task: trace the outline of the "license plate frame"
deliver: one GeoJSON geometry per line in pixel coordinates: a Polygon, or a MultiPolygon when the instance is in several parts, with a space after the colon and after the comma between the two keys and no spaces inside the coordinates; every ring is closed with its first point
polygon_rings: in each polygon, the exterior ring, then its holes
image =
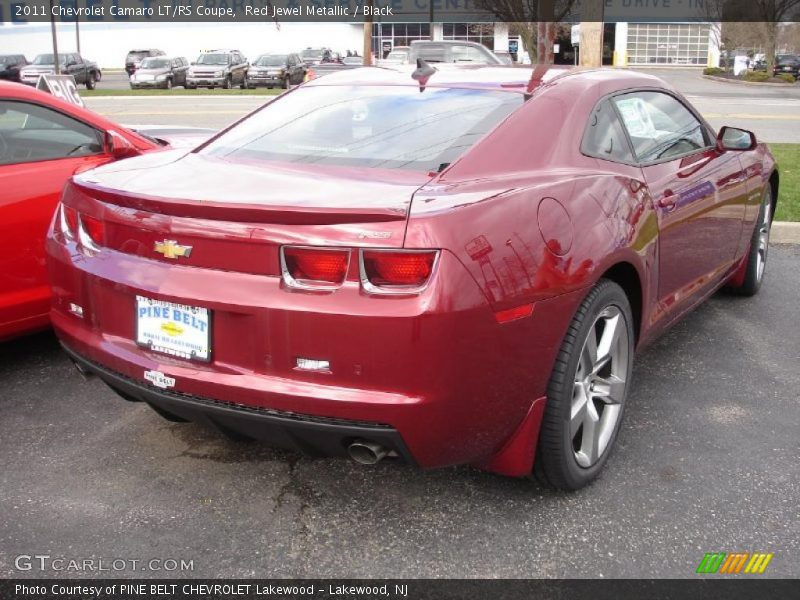
{"type": "Polygon", "coordinates": [[[207,308],[154,299],[136,294],[134,305],[135,343],[141,347],[157,353],[194,362],[209,363],[212,359],[212,349],[213,311],[207,308]],[[158,307],[158,314],[142,314],[142,308],[151,308],[158,307]],[[182,341],[185,349],[180,348],[182,341]]]}

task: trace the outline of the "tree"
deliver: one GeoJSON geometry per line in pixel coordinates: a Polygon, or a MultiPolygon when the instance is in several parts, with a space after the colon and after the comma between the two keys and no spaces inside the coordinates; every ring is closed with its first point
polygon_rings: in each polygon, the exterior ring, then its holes
{"type": "Polygon", "coordinates": [[[764,37],[764,43],[767,73],[772,74],[774,67],[779,28],[779,24],[788,20],[796,15],[800,6],[800,0],[751,0],[751,9],[754,13],[755,19],[763,23],[764,37]]]}
{"type": "Polygon", "coordinates": [[[536,63],[538,59],[537,50],[537,22],[548,22],[555,23],[565,20],[572,10],[575,0],[476,0],[477,7],[494,15],[499,21],[508,23],[510,32],[519,35],[524,49],[529,54],[532,63],[536,63]]]}
{"type": "Polygon", "coordinates": [[[759,34],[759,40],[765,51],[767,73],[773,73],[777,43],[782,23],[795,20],[800,14],[800,0],[706,0],[705,5],[709,20],[723,23],[720,42],[734,44],[742,37],[746,37],[747,32],[759,34]],[[748,27],[735,27],[729,23],[741,23],[748,27]],[[726,28],[730,32],[726,41],[726,28]]]}

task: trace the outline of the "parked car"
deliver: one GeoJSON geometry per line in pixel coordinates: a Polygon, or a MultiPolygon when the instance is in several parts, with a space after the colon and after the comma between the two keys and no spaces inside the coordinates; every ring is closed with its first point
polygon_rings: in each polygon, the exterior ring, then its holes
{"type": "MultiPolygon", "coordinates": [[[[59,70],[61,74],[71,75],[77,84],[84,84],[88,90],[95,89],[97,83],[102,77],[101,71],[96,63],[86,60],[78,53],[59,53],[59,70]]],[[[35,86],[38,82],[40,76],[44,74],[52,74],[56,72],[54,54],[41,54],[36,56],[32,63],[22,68],[20,72],[21,83],[35,86]]]]}
{"type": "Polygon", "coordinates": [[[429,63],[465,63],[495,65],[503,65],[503,61],[481,43],[462,41],[452,41],[448,40],[440,41],[415,40],[411,42],[408,58],[409,64],[414,64],[420,58],[429,63]]]}
{"type": "Polygon", "coordinates": [[[509,65],[515,64],[514,63],[513,57],[510,52],[506,51],[495,51],[494,53],[504,64],[509,65]]]}
{"type": "Polygon", "coordinates": [[[359,66],[363,66],[364,62],[364,58],[360,56],[347,56],[342,59],[342,64],[354,67],[359,66]]]}
{"type": "Polygon", "coordinates": [[[781,54],[776,56],[773,72],[774,76],[780,73],[786,73],[794,75],[796,78],[800,73],[800,56],[789,54],[781,54]]]}
{"type": "Polygon", "coordinates": [[[186,86],[187,73],[190,65],[185,57],[171,57],[161,56],[145,58],[138,69],[130,78],[130,85],[131,89],[154,88],[170,89],[175,86],[186,86]]]}
{"type": "Polygon", "coordinates": [[[4,80],[20,82],[20,72],[21,68],[29,64],[24,55],[18,54],[11,55],[0,55],[0,80],[4,80]]]}
{"type": "Polygon", "coordinates": [[[247,76],[247,88],[255,88],[262,85],[270,88],[277,87],[288,89],[289,85],[298,85],[303,82],[307,68],[298,55],[294,53],[287,54],[265,54],[258,57],[250,66],[247,76]]]}
{"type": "Polygon", "coordinates": [[[385,64],[389,65],[394,64],[409,64],[409,58],[410,48],[407,46],[395,46],[383,60],[379,61],[380,64],[385,64]]]}
{"type": "Polygon", "coordinates": [[[129,76],[133,75],[140,66],[143,60],[149,57],[165,56],[165,52],[158,49],[135,49],[128,52],[125,59],[125,70],[128,75],[129,76]]]}
{"type": "Polygon", "coordinates": [[[249,66],[246,58],[237,50],[214,50],[201,54],[196,61],[192,63],[187,74],[186,85],[187,90],[199,87],[207,87],[211,89],[218,87],[229,89],[238,84],[244,90],[247,85],[247,75],[249,66]]]}
{"type": "Polygon", "coordinates": [[[160,144],[116,124],[93,112],[63,101],[47,93],[8,82],[0,82],[0,190],[0,254],[3,265],[0,269],[0,341],[49,326],[50,291],[45,270],[44,239],[65,182],[75,173],[115,160],[162,148],[160,144]]]}
{"type": "Polygon", "coordinates": [[[277,98],[189,154],[142,157],[74,177],[66,188],[47,242],[50,278],[56,291],[51,318],[64,347],[83,372],[99,376],[127,400],[145,401],[171,421],[201,421],[237,438],[261,438],[319,455],[348,455],[357,462],[374,463],[386,457],[428,467],[468,463],[509,476],[536,476],[556,487],[576,490],[593,479],[609,458],[631,387],[633,354],[722,286],[750,296],[762,283],[778,183],[776,165],[767,148],[744,130],[723,127],[717,134],[684,97],[656,77],[629,71],[472,67],[435,70],[423,62],[417,70],[355,69],[313,80],[277,98]]]}
{"type": "Polygon", "coordinates": [[[306,66],[311,66],[323,63],[336,62],[333,52],[328,48],[314,48],[308,47],[300,52],[300,56],[306,66]]]}

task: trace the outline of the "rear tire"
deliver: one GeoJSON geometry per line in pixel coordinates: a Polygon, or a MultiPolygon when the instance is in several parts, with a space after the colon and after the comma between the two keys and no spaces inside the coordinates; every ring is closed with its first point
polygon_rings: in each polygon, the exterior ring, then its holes
{"type": "Polygon", "coordinates": [[[770,233],[772,221],[772,191],[771,186],[767,185],[763,197],[756,224],[750,242],[745,269],[745,275],[741,285],[737,286],[728,285],[725,289],[732,294],[744,296],[753,296],[759,292],[762,283],[768,255],[770,233]]]}
{"type": "Polygon", "coordinates": [[[590,483],[599,473],[608,459],[619,429],[630,384],[634,349],[634,336],[632,312],[625,292],[613,281],[601,279],[589,293],[578,308],[568,329],[555,362],[547,390],[547,402],[541,428],[534,474],[545,485],[565,490],[576,490],[590,483]]]}

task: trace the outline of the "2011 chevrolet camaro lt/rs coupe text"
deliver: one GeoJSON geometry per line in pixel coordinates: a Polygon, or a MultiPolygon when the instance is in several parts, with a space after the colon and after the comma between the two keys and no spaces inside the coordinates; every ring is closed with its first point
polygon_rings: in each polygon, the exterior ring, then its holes
{"type": "Polygon", "coordinates": [[[421,61],[413,72],[368,68],[327,75],[288,92],[192,151],[166,151],[101,167],[74,177],[65,190],[48,239],[49,270],[54,296],[51,319],[66,350],[82,371],[99,376],[127,400],[144,401],[169,420],[202,421],[233,437],[256,438],[320,455],[346,455],[366,464],[388,457],[426,467],[466,463],[511,476],[537,475],[544,483],[573,490],[590,482],[606,462],[618,432],[630,387],[634,352],[719,288],[754,295],[762,281],[779,180],[770,151],[748,132],[726,127],[716,134],[683,97],[654,76],[609,70],[561,71],[546,68],[460,67],[434,69],[421,61]]]}

